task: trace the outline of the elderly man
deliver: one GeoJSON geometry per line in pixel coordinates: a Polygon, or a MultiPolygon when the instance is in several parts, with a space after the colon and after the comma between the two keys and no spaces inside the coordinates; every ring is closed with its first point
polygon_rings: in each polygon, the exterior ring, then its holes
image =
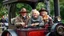
{"type": "Polygon", "coordinates": [[[28,23],[28,26],[36,27],[37,26],[43,26],[44,24],[44,23],[41,16],[39,16],[39,12],[35,9],[33,10],[32,11],[32,15],[28,23]]]}
{"type": "Polygon", "coordinates": [[[15,26],[20,27],[25,27],[25,24],[26,26],[29,19],[29,16],[27,14],[27,10],[24,8],[22,8],[20,12],[19,11],[20,16],[15,17],[13,21],[12,21],[15,26]]]}

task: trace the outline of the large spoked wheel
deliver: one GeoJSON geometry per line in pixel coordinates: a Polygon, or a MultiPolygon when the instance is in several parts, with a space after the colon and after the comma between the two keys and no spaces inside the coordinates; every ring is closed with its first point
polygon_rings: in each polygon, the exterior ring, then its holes
{"type": "Polygon", "coordinates": [[[56,30],[59,35],[63,35],[64,33],[64,26],[62,25],[58,25],[56,28],[56,30]]]}
{"type": "Polygon", "coordinates": [[[53,25],[51,29],[51,33],[50,31],[46,36],[64,36],[64,24],[62,23],[57,23],[53,25]]]}
{"type": "Polygon", "coordinates": [[[1,36],[12,36],[8,31],[4,31],[1,36]]]}
{"type": "Polygon", "coordinates": [[[9,29],[4,31],[3,32],[1,36],[18,36],[15,30],[9,29]]]}

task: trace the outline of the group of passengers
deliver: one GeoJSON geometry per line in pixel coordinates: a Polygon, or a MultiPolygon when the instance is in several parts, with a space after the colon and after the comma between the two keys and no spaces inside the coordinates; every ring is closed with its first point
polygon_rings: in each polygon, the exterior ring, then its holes
{"type": "Polygon", "coordinates": [[[19,11],[20,16],[15,17],[13,21],[12,19],[12,24],[13,24],[18,27],[32,27],[30,26],[34,27],[39,26],[45,26],[43,25],[47,24],[51,25],[53,23],[52,19],[47,13],[46,9],[43,9],[43,8],[39,11],[35,9],[34,8],[31,12],[31,15],[29,16],[27,11],[26,8],[22,8],[20,12],[19,11]]]}

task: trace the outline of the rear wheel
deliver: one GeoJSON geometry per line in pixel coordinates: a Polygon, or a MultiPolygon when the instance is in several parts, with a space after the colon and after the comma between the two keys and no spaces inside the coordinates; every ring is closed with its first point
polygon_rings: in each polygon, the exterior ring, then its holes
{"type": "Polygon", "coordinates": [[[1,36],[12,36],[8,31],[4,31],[1,36]]]}
{"type": "Polygon", "coordinates": [[[63,23],[57,23],[53,25],[51,29],[51,32],[46,35],[48,36],[64,36],[64,27],[63,23]]]}
{"type": "Polygon", "coordinates": [[[56,30],[59,35],[63,35],[64,33],[64,26],[62,25],[58,25],[56,28],[56,30]]]}

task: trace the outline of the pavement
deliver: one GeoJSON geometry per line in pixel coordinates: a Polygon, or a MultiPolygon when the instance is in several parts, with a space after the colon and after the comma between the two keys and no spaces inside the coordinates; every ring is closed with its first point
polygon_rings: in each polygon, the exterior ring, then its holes
{"type": "Polygon", "coordinates": [[[0,35],[1,36],[1,33],[0,35]]]}
{"type": "Polygon", "coordinates": [[[1,33],[0,35],[1,36],[1,33]]]}
{"type": "Polygon", "coordinates": [[[1,36],[2,32],[0,32],[0,36],[1,36]]]}

